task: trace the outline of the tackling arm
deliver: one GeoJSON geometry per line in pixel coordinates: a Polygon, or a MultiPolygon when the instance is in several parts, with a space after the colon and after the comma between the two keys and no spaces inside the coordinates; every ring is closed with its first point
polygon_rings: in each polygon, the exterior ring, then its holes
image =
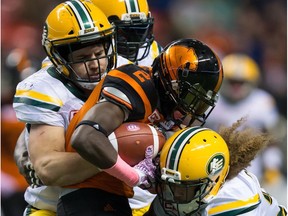
{"type": "Polygon", "coordinates": [[[101,170],[82,158],[79,154],[70,152],[65,152],[64,148],[65,144],[64,133],[64,128],[60,127],[45,125],[32,125],[30,130],[29,143],[29,148],[30,158],[36,172],[39,177],[45,185],[61,186],[68,185],[80,182],[96,174],[101,171],[101,170]]]}
{"type": "MultiPolygon", "coordinates": [[[[16,145],[14,151],[14,161],[15,161],[19,171],[21,175],[25,178],[26,182],[30,185],[33,184],[33,176],[29,175],[29,172],[32,171],[28,169],[29,167],[32,168],[32,166],[31,162],[29,158],[28,151],[25,144],[25,128],[21,133],[16,143],[16,145]]],[[[36,179],[36,176],[35,177],[36,179]]]]}

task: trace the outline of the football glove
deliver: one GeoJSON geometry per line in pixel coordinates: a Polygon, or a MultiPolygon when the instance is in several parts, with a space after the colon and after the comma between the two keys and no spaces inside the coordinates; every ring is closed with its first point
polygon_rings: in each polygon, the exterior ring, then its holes
{"type": "Polygon", "coordinates": [[[155,177],[155,173],[156,167],[153,162],[153,146],[151,145],[146,148],[145,155],[145,159],[143,160],[133,167],[137,172],[139,176],[139,181],[137,185],[138,186],[143,189],[149,189],[153,184],[155,177]]]}

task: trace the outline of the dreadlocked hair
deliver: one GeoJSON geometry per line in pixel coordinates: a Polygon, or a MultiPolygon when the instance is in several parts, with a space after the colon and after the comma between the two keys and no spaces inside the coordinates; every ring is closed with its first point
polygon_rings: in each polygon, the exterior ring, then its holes
{"type": "Polygon", "coordinates": [[[235,177],[240,171],[248,167],[253,159],[257,156],[257,154],[264,149],[271,140],[271,136],[266,133],[261,132],[251,128],[247,128],[239,129],[247,119],[243,117],[236,122],[230,127],[226,127],[222,126],[219,129],[219,133],[223,138],[227,144],[230,154],[230,169],[226,179],[231,179],[235,177]]]}

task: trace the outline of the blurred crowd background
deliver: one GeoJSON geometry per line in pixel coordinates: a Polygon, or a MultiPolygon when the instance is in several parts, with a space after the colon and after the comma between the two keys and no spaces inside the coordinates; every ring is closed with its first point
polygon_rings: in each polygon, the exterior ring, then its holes
{"type": "MultiPolygon", "coordinates": [[[[259,87],[269,93],[274,99],[279,115],[279,120],[272,130],[277,140],[273,146],[277,153],[266,158],[268,164],[271,157],[280,158],[275,168],[279,171],[270,178],[264,178],[263,173],[258,176],[270,193],[278,199],[281,204],[287,205],[287,110],[287,1],[281,0],[270,1],[266,0],[212,0],[149,0],[150,11],[155,19],[154,28],[155,39],[164,47],[173,40],[186,37],[199,39],[213,48],[221,58],[228,54],[237,52],[247,54],[257,62],[260,68],[261,76],[259,87]]],[[[2,212],[10,216],[21,215],[25,205],[23,194],[27,185],[23,177],[19,173],[13,159],[13,152],[16,141],[24,125],[17,121],[11,105],[16,86],[18,82],[39,69],[45,54],[41,44],[42,27],[49,12],[60,0],[2,0],[1,9],[1,94],[1,190],[2,212]]],[[[257,106],[257,104],[251,102],[251,106],[257,106]]]]}

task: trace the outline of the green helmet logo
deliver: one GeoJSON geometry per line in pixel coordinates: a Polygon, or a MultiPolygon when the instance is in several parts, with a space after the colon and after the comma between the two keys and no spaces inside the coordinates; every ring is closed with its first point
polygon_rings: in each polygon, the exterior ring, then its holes
{"type": "Polygon", "coordinates": [[[223,155],[222,154],[219,154],[212,156],[208,163],[207,164],[207,168],[206,172],[210,175],[214,175],[221,171],[223,168],[225,163],[225,159],[223,155]]]}

